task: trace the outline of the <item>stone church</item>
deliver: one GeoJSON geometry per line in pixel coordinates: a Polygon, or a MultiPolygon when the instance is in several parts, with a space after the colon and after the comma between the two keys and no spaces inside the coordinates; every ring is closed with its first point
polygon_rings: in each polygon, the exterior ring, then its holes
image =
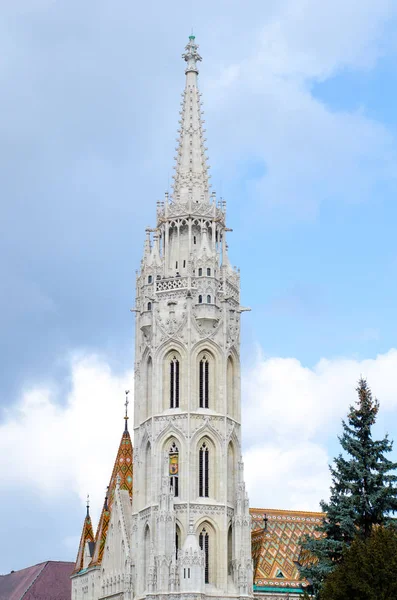
{"type": "Polygon", "coordinates": [[[297,598],[302,596],[305,583],[299,580],[300,535],[311,532],[320,521],[322,514],[249,508],[241,451],[240,352],[240,316],[246,309],[240,305],[240,275],[228,260],[226,204],[210,190],[202,114],[202,102],[198,87],[198,64],[201,60],[195,38],[191,35],[184,54],[186,81],[181,104],[179,136],[172,196],[157,204],[156,227],[147,230],[143,257],[136,281],[135,375],[133,449],[126,411],[125,426],[95,536],[88,507],[72,579],[72,600],[132,600],[136,598],[186,600],[265,597],[270,598],[297,598]]]}

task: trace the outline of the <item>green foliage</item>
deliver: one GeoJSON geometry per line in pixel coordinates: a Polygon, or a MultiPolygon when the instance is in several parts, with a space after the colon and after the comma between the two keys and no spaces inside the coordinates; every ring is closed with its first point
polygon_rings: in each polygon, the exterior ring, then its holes
{"type": "Polygon", "coordinates": [[[359,537],[353,542],[350,548],[346,548],[343,554],[343,559],[327,579],[321,593],[321,600],[395,600],[397,596],[397,532],[392,528],[379,527],[374,529],[368,538],[359,537]]]}
{"type": "Polygon", "coordinates": [[[358,399],[355,406],[350,407],[347,422],[342,420],[343,432],[339,439],[344,454],[340,454],[330,468],[332,479],[331,493],[329,502],[321,502],[321,509],[327,515],[322,525],[317,528],[317,537],[307,537],[302,546],[305,551],[309,551],[314,561],[300,567],[301,576],[307,578],[312,585],[313,598],[318,598],[324,581],[341,561],[344,550],[351,545],[356,536],[364,540],[370,536],[375,525],[388,525],[391,513],[397,510],[397,477],[393,472],[397,468],[397,464],[387,459],[385,455],[392,450],[392,443],[387,436],[381,441],[372,440],[372,427],[375,423],[379,408],[379,402],[372,397],[371,391],[366,381],[361,379],[357,387],[358,399]]]}

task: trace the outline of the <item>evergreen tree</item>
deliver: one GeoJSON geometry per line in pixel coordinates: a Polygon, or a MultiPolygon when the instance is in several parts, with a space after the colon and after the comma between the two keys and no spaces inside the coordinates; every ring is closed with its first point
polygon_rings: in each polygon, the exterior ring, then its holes
{"type": "Polygon", "coordinates": [[[357,538],[350,547],[344,550],[343,559],[326,580],[321,593],[321,600],[395,600],[397,596],[397,534],[394,528],[377,527],[373,529],[372,534],[367,538],[357,538]]]}
{"type": "Polygon", "coordinates": [[[334,461],[334,465],[330,467],[332,478],[331,494],[329,502],[320,502],[321,508],[326,515],[323,524],[317,528],[316,537],[309,537],[304,540],[302,548],[312,556],[312,560],[301,566],[301,575],[310,581],[314,597],[319,598],[322,585],[324,580],[341,560],[344,548],[350,546],[356,536],[364,540],[370,537],[374,525],[385,525],[389,522],[391,513],[397,510],[397,477],[393,472],[397,468],[397,464],[387,459],[385,455],[392,450],[392,444],[387,435],[383,440],[377,441],[372,440],[372,430],[379,408],[379,402],[372,397],[371,391],[365,379],[360,379],[357,389],[358,399],[355,405],[350,407],[347,422],[342,420],[343,432],[339,439],[344,454],[340,454],[334,461]]]}

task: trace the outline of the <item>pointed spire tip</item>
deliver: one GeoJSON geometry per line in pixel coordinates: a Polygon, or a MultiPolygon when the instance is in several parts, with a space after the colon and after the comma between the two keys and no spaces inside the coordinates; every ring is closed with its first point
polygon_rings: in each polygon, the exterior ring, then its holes
{"type": "Polygon", "coordinates": [[[125,417],[124,415],[125,423],[125,432],[129,431],[128,430],[128,418],[129,420],[128,413],[128,406],[129,404],[128,395],[130,392],[130,390],[126,390],[125,392],[126,398],[124,406],[125,406],[125,417]]]}

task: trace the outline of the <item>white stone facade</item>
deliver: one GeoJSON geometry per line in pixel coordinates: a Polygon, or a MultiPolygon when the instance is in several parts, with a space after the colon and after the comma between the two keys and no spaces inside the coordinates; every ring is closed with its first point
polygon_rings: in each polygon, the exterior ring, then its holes
{"type": "Polygon", "coordinates": [[[201,114],[201,103],[197,85],[199,55],[192,35],[183,56],[186,62],[186,84],[182,104],[173,195],[157,205],[156,228],[148,229],[143,258],[136,282],[136,298],[134,428],[134,472],[132,509],[121,527],[121,516],[129,507],[119,499],[111,517],[110,536],[101,567],[73,579],[73,600],[167,598],[192,600],[209,596],[218,598],[252,598],[251,521],[241,458],[240,363],[240,284],[239,273],[231,267],[227,256],[225,203],[210,195],[201,114]],[[78,581],[84,577],[92,577],[84,587],[78,581]]]}

